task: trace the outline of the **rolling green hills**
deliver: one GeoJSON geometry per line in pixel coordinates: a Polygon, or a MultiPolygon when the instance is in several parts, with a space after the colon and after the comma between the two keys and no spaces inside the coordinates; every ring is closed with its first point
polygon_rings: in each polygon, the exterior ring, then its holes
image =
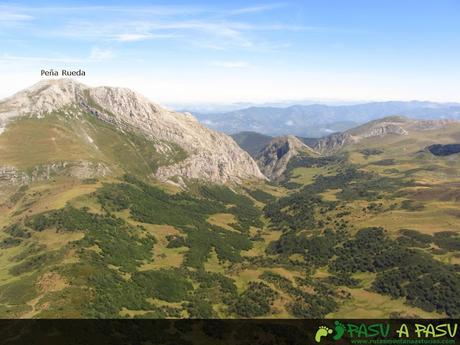
{"type": "Polygon", "coordinates": [[[393,127],[395,119],[378,121],[351,131],[355,139],[327,154],[313,153],[305,149],[296,151],[286,163],[282,180],[245,179],[239,183],[211,183],[205,179],[187,179],[183,185],[162,182],[151,174],[156,168],[186,160],[188,156],[180,146],[171,145],[166,154],[155,150],[156,139],[138,135],[136,128],[125,127],[121,130],[88,114],[76,117],[58,113],[40,118],[24,117],[14,122],[0,136],[0,165],[14,167],[29,174],[13,177],[8,169],[1,172],[6,177],[0,195],[0,318],[317,318],[458,317],[460,313],[460,210],[460,154],[433,155],[428,148],[434,145],[459,144],[460,125],[456,123],[403,121],[402,130],[393,127]],[[56,167],[60,159],[67,164],[56,167]]]}

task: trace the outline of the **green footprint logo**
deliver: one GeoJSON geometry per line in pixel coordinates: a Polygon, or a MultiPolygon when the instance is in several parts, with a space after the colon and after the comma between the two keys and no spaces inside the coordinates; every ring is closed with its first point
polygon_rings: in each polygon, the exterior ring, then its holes
{"type": "Polygon", "coordinates": [[[318,343],[320,343],[322,338],[328,335],[328,334],[332,334],[333,330],[325,326],[319,326],[319,327],[315,335],[315,341],[318,343]]]}
{"type": "Polygon", "coordinates": [[[345,325],[338,321],[335,321],[335,333],[332,339],[336,341],[341,339],[345,333],[345,325]]]}

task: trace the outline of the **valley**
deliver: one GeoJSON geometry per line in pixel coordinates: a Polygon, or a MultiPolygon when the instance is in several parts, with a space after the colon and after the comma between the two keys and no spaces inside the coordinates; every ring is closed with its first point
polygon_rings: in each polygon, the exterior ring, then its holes
{"type": "Polygon", "coordinates": [[[91,89],[70,83],[39,87],[33,91],[34,103],[14,107],[27,110],[26,115],[9,116],[18,98],[0,104],[0,121],[6,125],[0,136],[0,318],[370,318],[407,317],[434,318],[460,316],[460,209],[460,153],[432,154],[432,145],[454,145],[460,143],[460,123],[452,121],[413,120],[401,117],[380,119],[337,135],[312,141],[287,135],[273,139],[245,134],[245,152],[229,137],[202,127],[188,114],[170,114],[125,90],[91,89]],[[48,100],[63,94],[72,100],[49,112],[48,100]],[[73,95],[87,96],[84,107],[73,101],[73,95]]]}

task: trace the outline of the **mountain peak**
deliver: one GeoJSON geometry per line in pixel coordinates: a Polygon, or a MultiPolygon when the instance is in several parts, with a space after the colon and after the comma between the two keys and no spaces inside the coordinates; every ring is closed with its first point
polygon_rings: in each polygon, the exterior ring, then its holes
{"type": "Polygon", "coordinates": [[[36,87],[51,86],[57,86],[62,88],[71,87],[83,86],[86,87],[84,84],[79,82],[74,79],[70,78],[59,78],[57,79],[45,79],[38,82],[30,87],[29,89],[32,89],[36,87]]]}
{"type": "Polygon", "coordinates": [[[256,164],[249,155],[244,151],[227,135],[211,130],[198,123],[192,115],[171,111],[162,107],[130,89],[104,86],[92,88],[70,79],[55,79],[42,81],[0,102],[0,135],[9,122],[21,117],[41,119],[53,114],[59,114],[58,118],[63,121],[71,121],[79,126],[90,116],[108,124],[119,132],[140,135],[149,141],[159,156],[174,151],[174,147],[180,147],[188,157],[171,164],[164,164],[151,174],[161,180],[170,181],[185,178],[191,179],[196,178],[220,183],[225,182],[238,182],[243,179],[250,178],[265,179],[256,164]]]}
{"type": "Polygon", "coordinates": [[[291,159],[298,154],[317,155],[315,151],[301,141],[296,136],[291,135],[282,136],[273,138],[257,156],[257,161],[263,173],[272,180],[276,180],[280,178],[286,170],[288,164],[291,159]]]}
{"type": "Polygon", "coordinates": [[[308,147],[307,145],[306,145],[293,135],[286,135],[282,136],[276,137],[271,141],[272,145],[274,143],[287,143],[291,149],[309,148],[308,147]]]}
{"type": "Polygon", "coordinates": [[[11,98],[16,98],[19,96],[27,96],[31,98],[35,99],[43,97],[49,97],[53,98],[60,97],[67,95],[73,102],[75,95],[81,94],[82,90],[88,89],[89,87],[73,79],[69,78],[62,78],[60,79],[50,79],[42,80],[33,85],[32,86],[21,91],[12,96],[11,98]]]}
{"type": "Polygon", "coordinates": [[[88,87],[71,79],[48,79],[39,82],[30,87],[23,90],[4,100],[0,104],[0,120],[10,117],[25,115],[33,115],[37,117],[42,117],[46,114],[56,111],[72,104],[77,103],[79,97],[83,96],[83,90],[88,89],[88,87]]]}

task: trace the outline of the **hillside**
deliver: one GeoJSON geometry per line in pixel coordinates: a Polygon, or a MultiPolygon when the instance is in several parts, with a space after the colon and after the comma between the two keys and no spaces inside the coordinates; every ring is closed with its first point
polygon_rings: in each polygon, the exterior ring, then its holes
{"type": "Polygon", "coordinates": [[[239,132],[241,133],[232,134],[231,136],[240,147],[247,152],[254,158],[272,139],[272,137],[254,132],[239,132]]]}
{"type": "Polygon", "coordinates": [[[444,119],[438,120],[414,120],[401,116],[392,116],[372,121],[341,133],[335,133],[320,139],[313,143],[312,147],[325,154],[335,152],[348,145],[359,143],[368,138],[403,137],[414,133],[419,133],[419,137],[431,131],[446,129],[452,125],[457,126],[458,122],[454,120],[448,120],[444,119]]]}
{"type": "Polygon", "coordinates": [[[364,318],[407,317],[425,318],[458,317],[460,313],[459,293],[460,221],[460,161],[456,148],[460,141],[460,124],[456,122],[416,121],[403,118],[384,118],[348,131],[351,140],[321,154],[292,136],[273,138],[260,153],[259,164],[272,181],[261,178],[242,179],[253,171],[252,177],[259,177],[260,171],[241,162],[255,162],[229,138],[202,127],[188,115],[168,112],[122,89],[90,89],[78,84],[57,82],[46,89],[34,88],[1,103],[4,130],[0,137],[1,176],[0,207],[0,317],[5,318],[364,318]],[[206,154],[209,150],[229,180],[212,179],[212,171],[200,173],[201,179],[188,179],[187,169],[177,171],[184,185],[165,183],[154,172],[206,154]],[[218,145],[222,139],[231,146],[224,151],[218,145]],[[201,143],[192,134],[197,132],[206,136],[201,143]],[[231,150],[236,156],[217,157],[231,150]],[[73,96],[87,95],[75,103],[73,96]]]}

